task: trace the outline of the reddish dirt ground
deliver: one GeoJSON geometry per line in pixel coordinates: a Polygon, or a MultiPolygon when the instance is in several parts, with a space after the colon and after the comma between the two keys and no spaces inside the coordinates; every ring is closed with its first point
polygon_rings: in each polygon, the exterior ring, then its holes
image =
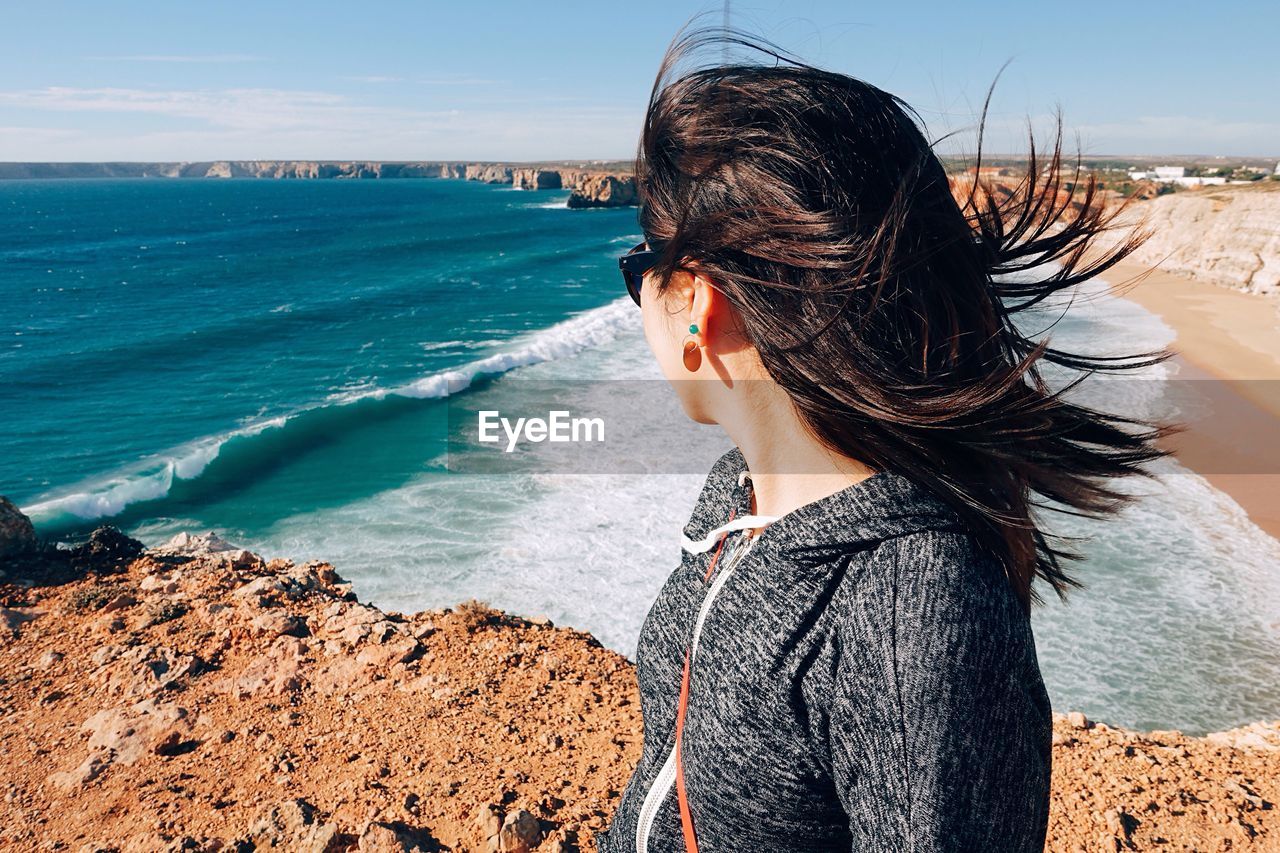
{"type": "MultiPolygon", "coordinates": [[[[269,561],[239,550],[208,553],[197,540],[168,554],[153,551],[102,572],[24,581],[18,569],[0,580],[0,848],[20,850],[128,851],[187,850],[592,850],[592,833],[606,825],[640,751],[642,724],[633,665],[585,633],[501,613],[476,602],[406,616],[359,604],[329,564],[269,561]]],[[[1062,714],[1055,722],[1055,782],[1048,850],[1280,850],[1280,724],[1259,725],[1198,739],[1173,732],[1134,733],[1062,714]]]]}

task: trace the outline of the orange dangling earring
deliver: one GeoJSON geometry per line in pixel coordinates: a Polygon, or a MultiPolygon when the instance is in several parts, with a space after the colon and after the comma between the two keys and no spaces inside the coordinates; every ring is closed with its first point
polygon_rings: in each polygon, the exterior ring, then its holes
{"type": "Polygon", "coordinates": [[[690,335],[686,337],[682,349],[682,358],[685,369],[691,373],[696,373],[700,368],[702,361],[701,347],[692,336],[698,334],[698,328],[697,324],[690,324],[689,329],[690,335]]]}

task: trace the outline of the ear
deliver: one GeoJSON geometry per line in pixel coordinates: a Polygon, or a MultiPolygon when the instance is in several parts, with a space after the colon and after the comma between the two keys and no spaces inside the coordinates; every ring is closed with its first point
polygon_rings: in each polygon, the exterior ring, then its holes
{"type": "Polygon", "coordinates": [[[689,279],[689,322],[697,327],[699,331],[695,336],[700,345],[705,345],[712,335],[725,332],[729,326],[729,303],[725,296],[711,284],[710,280],[697,273],[693,273],[689,279]]]}

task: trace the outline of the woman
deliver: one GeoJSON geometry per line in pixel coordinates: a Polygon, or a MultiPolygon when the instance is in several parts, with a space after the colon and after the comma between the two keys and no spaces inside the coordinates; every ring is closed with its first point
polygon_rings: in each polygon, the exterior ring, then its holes
{"type": "Polygon", "coordinates": [[[1068,512],[1102,515],[1124,500],[1110,483],[1162,454],[1153,444],[1167,429],[1084,409],[1051,392],[1039,375],[1042,362],[1082,370],[1144,367],[1168,353],[1103,360],[1056,350],[1014,328],[1014,315],[1101,272],[1138,246],[1138,234],[1087,264],[1082,256],[1119,210],[1104,212],[1091,177],[1075,204],[1059,188],[1061,130],[1047,170],[1032,154],[1021,190],[1003,201],[977,184],[958,203],[939,161],[901,100],[859,80],[810,67],[743,36],[693,31],[670,48],[651,95],[636,165],[644,242],[620,261],[649,344],[692,420],[721,425],[736,446],[712,467],[684,532],[684,557],[646,616],[636,657],[644,723],[643,753],[609,827],[595,838],[601,851],[1042,850],[1046,833],[1051,765],[1051,716],[1028,617],[1037,578],[1062,595],[1074,582],[1062,568],[1070,555],[1036,518],[1041,501],[1068,512]],[[756,48],[787,64],[730,64],[695,70],[667,83],[676,62],[695,49],[721,40],[756,48]]]}

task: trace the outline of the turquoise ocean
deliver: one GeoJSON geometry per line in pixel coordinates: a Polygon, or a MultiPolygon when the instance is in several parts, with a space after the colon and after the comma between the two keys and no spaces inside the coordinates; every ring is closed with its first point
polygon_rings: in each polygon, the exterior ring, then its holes
{"type": "MultiPolygon", "coordinates": [[[[566,191],[529,191],[456,180],[305,181],[183,180],[0,181],[0,491],[24,509],[45,535],[67,540],[109,522],[154,546],[180,531],[208,531],[265,555],[332,561],[364,601],[400,611],[453,605],[468,598],[585,630],[630,658],[649,603],[679,559],[679,534],[701,484],[700,474],[461,474],[445,468],[445,401],[521,380],[659,378],[641,334],[638,312],[623,291],[614,258],[639,239],[634,209],[570,211],[566,191]]],[[[1055,520],[1055,530],[1083,537],[1082,589],[1063,603],[1050,596],[1034,617],[1041,664],[1056,710],[1077,710],[1118,725],[1204,732],[1280,716],[1280,544],[1253,525],[1235,502],[1174,461],[1157,465],[1158,480],[1132,485],[1142,496],[1116,521],[1055,520]]],[[[1102,352],[1165,345],[1174,335],[1158,318],[1091,281],[1054,333],[1055,343],[1102,352]]],[[[1122,389],[1131,412],[1158,405],[1163,383],[1127,380],[1122,389]]]]}

